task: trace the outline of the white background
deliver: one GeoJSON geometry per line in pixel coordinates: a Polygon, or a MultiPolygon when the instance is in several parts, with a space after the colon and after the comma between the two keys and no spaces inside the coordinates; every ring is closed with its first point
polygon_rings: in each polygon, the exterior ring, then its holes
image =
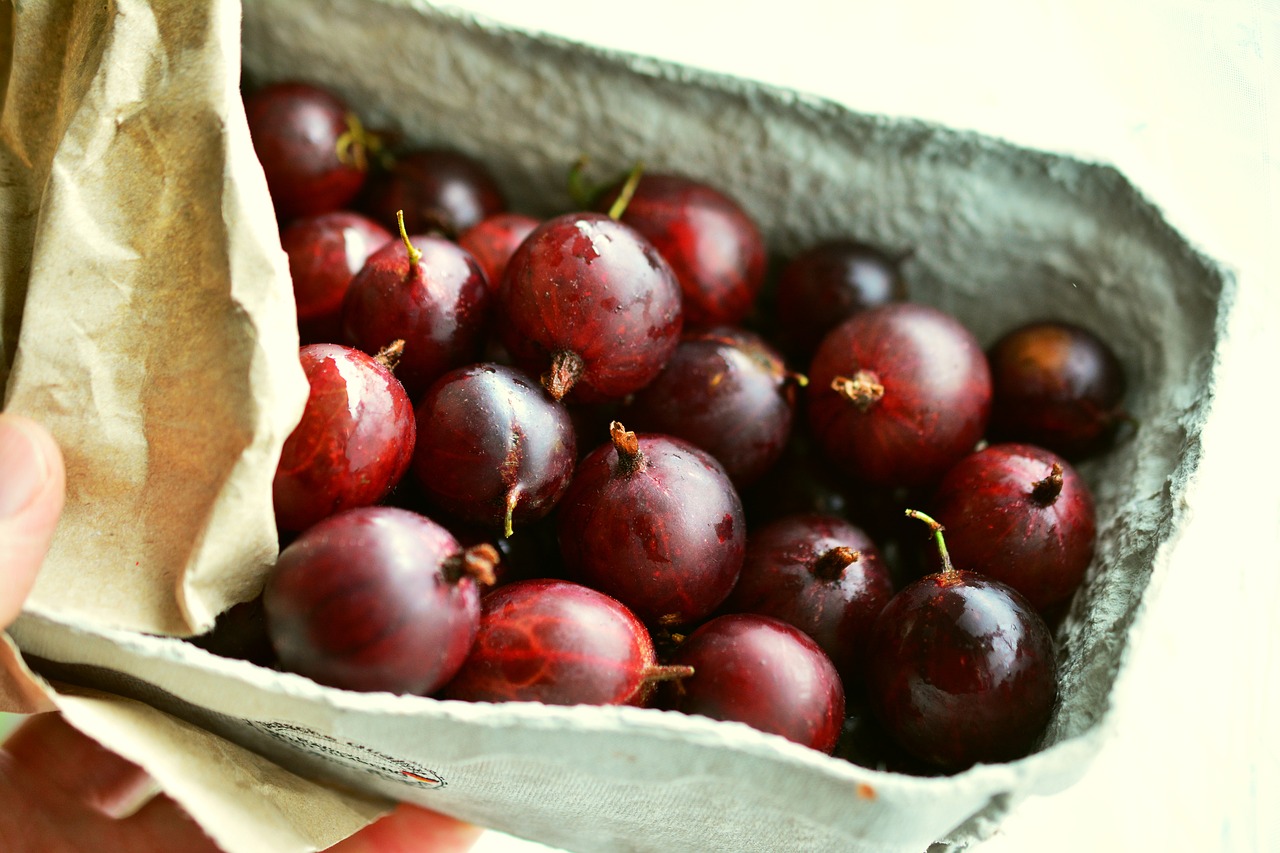
{"type": "MultiPolygon", "coordinates": [[[[1280,3],[1275,0],[1168,0],[1164,2],[854,2],[648,2],[643,4],[472,0],[447,4],[500,22],[794,88],[867,112],[925,118],[1045,149],[1114,163],[1136,183],[1196,245],[1236,270],[1241,285],[1214,418],[1206,433],[1203,472],[1193,494],[1191,518],[1166,575],[1156,579],[1117,690],[1110,740],[1083,780],[1064,793],[1022,803],[979,853],[1110,851],[1280,851],[1280,719],[1280,633],[1271,627],[1280,616],[1280,369],[1280,36],[1280,3]]],[[[484,853],[547,850],[490,832],[476,849],[484,853]]]]}

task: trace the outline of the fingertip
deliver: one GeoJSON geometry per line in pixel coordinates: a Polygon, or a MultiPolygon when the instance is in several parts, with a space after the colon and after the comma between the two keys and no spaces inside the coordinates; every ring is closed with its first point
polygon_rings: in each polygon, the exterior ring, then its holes
{"type": "Polygon", "coordinates": [[[65,468],[61,451],[50,433],[38,423],[24,416],[0,412],[0,627],[7,626],[16,617],[29,593],[41,564],[49,548],[65,499],[65,468]]]}
{"type": "Polygon", "coordinates": [[[330,853],[429,853],[462,853],[471,849],[483,832],[482,828],[433,811],[402,803],[386,816],[330,849],[330,853]]]}

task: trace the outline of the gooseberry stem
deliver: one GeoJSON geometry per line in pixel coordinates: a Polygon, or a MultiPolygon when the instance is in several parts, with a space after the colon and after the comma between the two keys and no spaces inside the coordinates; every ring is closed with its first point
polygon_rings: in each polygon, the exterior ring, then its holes
{"type": "Polygon", "coordinates": [[[1046,507],[1053,503],[1062,491],[1064,481],[1062,464],[1053,462],[1049,475],[1033,484],[1031,495],[1032,499],[1040,505],[1046,507]]]}
{"type": "Polygon", "coordinates": [[[402,356],[405,344],[404,339],[396,339],[380,350],[375,357],[376,361],[388,370],[394,372],[402,356]]]}
{"type": "Polygon", "coordinates": [[[825,581],[832,582],[840,579],[848,566],[860,559],[860,552],[846,546],[836,546],[826,551],[816,558],[812,565],[812,571],[815,576],[825,581]]]}
{"type": "Polygon", "coordinates": [[[407,233],[404,218],[403,210],[397,210],[396,215],[399,233],[407,251],[411,271],[415,268],[420,261],[423,253],[413,245],[407,233]]]}
{"type": "Polygon", "coordinates": [[[911,509],[905,509],[905,516],[922,521],[929,525],[933,533],[942,561],[944,574],[952,574],[956,571],[950,559],[943,535],[944,526],[924,513],[911,509]]]}
{"type": "Polygon", "coordinates": [[[552,397],[558,402],[565,396],[581,376],[585,365],[582,359],[577,353],[566,350],[560,350],[553,354],[551,367],[542,377],[542,383],[552,397]]]}
{"type": "Polygon", "coordinates": [[[851,377],[837,376],[833,378],[830,385],[831,389],[848,399],[861,411],[865,412],[869,409],[884,396],[885,389],[874,372],[860,369],[851,377]]]}
{"type": "Polygon", "coordinates": [[[616,221],[621,218],[635,193],[644,170],[644,165],[642,161],[637,161],[620,190],[617,198],[608,211],[608,215],[611,219],[616,221]]]}
{"type": "Polygon", "coordinates": [[[629,431],[617,420],[610,423],[610,437],[618,457],[618,475],[623,476],[628,476],[643,467],[644,460],[636,433],[629,431]]]}
{"type": "Polygon", "coordinates": [[[483,543],[468,548],[446,559],[443,564],[443,571],[446,578],[450,583],[457,583],[463,576],[471,576],[479,585],[490,586],[495,584],[497,579],[495,569],[500,560],[500,554],[494,546],[487,543],[483,543]]]}

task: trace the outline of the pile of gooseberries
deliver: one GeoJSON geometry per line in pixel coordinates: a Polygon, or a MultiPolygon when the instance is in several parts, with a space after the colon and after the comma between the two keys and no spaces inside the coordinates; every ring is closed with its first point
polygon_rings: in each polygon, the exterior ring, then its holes
{"type": "Polygon", "coordinates": [[[410,693],[464,701],[643,705],[744,723],[823,752],[908,772],[948,772],[1022,756],[1037,748],[1058,697],[1057,655],[1051,626],[1082,584],[1093,560],[1097,525],[1090,490],[1073,465],[1112,446],[1124,415],[1125,373],[1108,344],[1069,319],[1045,318],[1012,330],[985,349],[958,317],[910,298],[909,253],[838,234],[779,262],[771,278],[762,231],[726,190],[688,176],[637,169],[591,190],[576,171],[573,207],[547,219],[512,210],[486,164],[456,149],[389,150],[331,93],[293,82],[246,94],[246,108],[292,270],[310,401],[281,458],[273,493],[283,549],[251,616],[234,609],[202,643],[345,689],[410,693]]]}

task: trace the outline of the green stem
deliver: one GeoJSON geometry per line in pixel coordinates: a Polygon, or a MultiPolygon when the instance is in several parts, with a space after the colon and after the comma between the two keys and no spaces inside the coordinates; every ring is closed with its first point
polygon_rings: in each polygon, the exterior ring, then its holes
{"type": "Polygon", "coordinates": [[[950,558],[943,535],[944,526],[924,513],[909,508],[905,512],[906,516],[922,521],[929,525],[933,533],[942,561],[944,574],[950,574],[956,572],[950,558]]]}

